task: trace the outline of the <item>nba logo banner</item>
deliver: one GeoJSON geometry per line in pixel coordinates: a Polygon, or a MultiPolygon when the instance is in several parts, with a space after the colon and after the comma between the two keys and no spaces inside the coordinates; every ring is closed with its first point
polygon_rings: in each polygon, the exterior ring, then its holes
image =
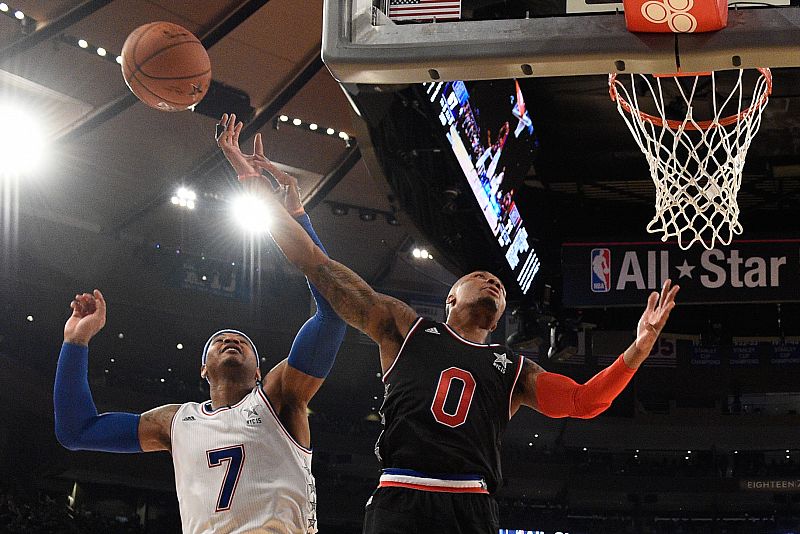
{"type": "Polygon", "coordinates": [[[610,291],[611,285],[611,251],[607,248],[596,248],[591,250],[591,291],[595,293],[605,293],[610,291]]]}

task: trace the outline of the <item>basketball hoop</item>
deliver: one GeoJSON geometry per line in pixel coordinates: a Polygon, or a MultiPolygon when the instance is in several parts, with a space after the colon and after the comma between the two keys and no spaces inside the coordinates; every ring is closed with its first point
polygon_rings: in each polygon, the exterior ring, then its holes
{"type": "Polygon", "coordinates": [[[647,227],[648,233],[660,233],[662,242],[674,236],[684,251],[697,241],[710,250],[717,243],[729,245],[733,237],[742,233],[737,200],[746,155],[752,140],[760,126],[762,114],[772,90],[772,79],[770,69],[758,68],[755,73],[757,77],[750,99],[745,95],[743,76],[744,70],[724,71],[732,75],[733,80],[725,80],[722,72],[661,75],[625,74],[626,84],[618,74],[609,75],[610,95],[638,145],[646,157],[656,189],[655,215],[647,227]],[[697,110],[711,118],[700,120],[694,116],[697,110]]]}

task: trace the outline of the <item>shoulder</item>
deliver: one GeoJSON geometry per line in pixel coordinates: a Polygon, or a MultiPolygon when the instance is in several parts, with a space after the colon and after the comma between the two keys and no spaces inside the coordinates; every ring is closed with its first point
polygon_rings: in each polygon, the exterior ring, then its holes
{"type": "Polygon", "coordinates": [[[139,426],[138,433],[141,447],[143,451],[169,450],[171,447],[171,438],[172,424],[176,414],[183,405],[179,404],[168,404],[150,410],[141,414],[139,422],[139,426]]]}

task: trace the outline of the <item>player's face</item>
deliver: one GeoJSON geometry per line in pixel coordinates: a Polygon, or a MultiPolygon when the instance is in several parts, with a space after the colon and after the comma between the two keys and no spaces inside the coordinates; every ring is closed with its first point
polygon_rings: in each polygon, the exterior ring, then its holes
{"type": "Polygon", "coordinates": [[[501,281],[491,273],[484,271],[476,271],[465,276],[457,282],[457,286],[453,292],[457,303],[472,306],[478,306],[493,314],[492,322],[496,323],[505,310],[506,304],[506,291],[501,281]]]}
{"type": "Polygon", "coordinates": [[[213,383],[213,376],[220,374],[224,376],[229,374],[258,377],[258,368],[255,353],[246,338],[237,333],[223,333],[213,338],[209,347],[206,360],[205,371],[213,383]]]}

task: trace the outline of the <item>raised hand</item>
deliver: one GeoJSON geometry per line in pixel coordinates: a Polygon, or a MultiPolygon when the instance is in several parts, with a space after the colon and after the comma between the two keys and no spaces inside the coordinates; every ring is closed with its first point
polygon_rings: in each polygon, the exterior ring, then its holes
{"type": "Polygon", "coordinates": [[[665,282],[660,295],[656,292],[651,293],[648,299],[646,308],[639,321],[637,327],[637,335],[635,343],[636,347],[648,355],[666,323],[671,311],[675,305],[675,297],[680,288],[678,285],[672,286],[671,280],[667,279],[665,282]]]}
{"type": "Polygon", "coordinates": [[[259,175],[259,170],[252,164],[253,156],[243,154],[239,145],[239,137],[243,126],[242,122],[236,122],[236,114],[223,114],[218,125],[219,134],[217,137],[217,144],[222,150],[224,155],[240,178],[259,175]]]}
{"type": "Polygon", "coordinates": [[[99,290],[95,289],[92,294],[86,293],[76,295],[70,306],[72,313],[64,326],[64,341],[80,345],[88,345],[89,341],[103,328],[106,322],[106,303],[102,294],[99,290]]]}

